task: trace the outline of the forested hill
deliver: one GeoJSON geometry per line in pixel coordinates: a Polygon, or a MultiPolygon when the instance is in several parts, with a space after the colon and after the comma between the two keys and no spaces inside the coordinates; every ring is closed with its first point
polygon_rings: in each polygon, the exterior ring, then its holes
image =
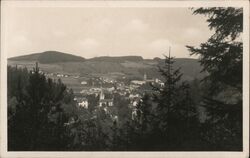
{"type": "Polygon", "coordinates": [[[80,62],[85,61],[85,58],[82,57],[69,54],[56,51],[45,51],[45,52],[33,54],[21,56],[10,58],[9,59],[9,60],[18,61],[38,61],[40,63],[45,63],[43,64],[50,63],[67,62],[80,62]]]}
{"type": "Polygon", "coordinates": [[[124,62],[128,61],[135,62],[139,62],[145,60],[140,56],[125,56],[113,57],[107,56],[103,56],[101,57],[96,57],[88,59],[90,61],[95,61],[110,62],[124,62]]]}
{"type": "Polygon", "coordinates": [[[26,55],[15,57],[9,58],[9,60],[14,61],[37,61],[41,63],[49,63],[68,62],[82,62],[88,60],[88,61],[99,62],[116,62],[120,63],[128,61],[135,62],[143,61],[144,60],[143,57],[139,56],[119,56],[115,57],[107,56],[93,57],[95,58],[86,59],[80,56],[77,56],[61,52],[55,51],[45,51],[45,52],[26,55]]]}
{"type": "MultiPolygon", "coordinates": [[[[40,63],[41,70],[52,73],[72,74],[76,75],[91,74],[108,74],[117,73],[134,78],[141,78],[145,72],[149,78],[160,77],[157,66],[164,65],[165,59],[161,58],[148,59],[144,59],[140,56],[119,56],[114,57],[110,56],[103,56],[87,59],[81,57],[59,52],[53,51],[50,51],[41,53],[34,54],[12,58],[9,59],[8,64],[13,66],[18,65],[23,65],[29,69],[33,68],[36,61],[40,63]]],[[[181,67],[181,71],[183,74],[183,80],[192,80],[195,78],[201,78],[204,74],[200,74],[201,67],[197,59],[179,58],[174,58],[174,70],[181,67]]]]}

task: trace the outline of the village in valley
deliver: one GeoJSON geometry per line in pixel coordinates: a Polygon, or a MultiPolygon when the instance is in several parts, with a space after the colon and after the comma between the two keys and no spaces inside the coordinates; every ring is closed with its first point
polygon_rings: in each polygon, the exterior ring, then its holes
{"type": "Polygon", "coordinates": [[[119,78],[114,78],[106,76],[104,77],[88,77],[76,75],[47,73],[41,70],[38,72],[42,74],[49,78],[59,79],[59,77],[62,81],[69,80],[77,80],[78,83],[72,84],[66,82],[67,87],[69,88],[68,90],[72,89],[74,94],[74,100],[78,106],[78,108],[87,110],[92,109],[91,111],[101,108],[115,120],[118,121],[118,117],[114,109],[116,108],[115,101],[116,97],[126,102],[128,107],[131,112],[131,118],[133,119],[136,114],[136,108],[145,92],[150,93],[153,86],[162,87],[164,86],[164,82],[158,78],[148,78],[147,73],[141,76],[141,79],[132,79],[128,80],[125,75],[119,78]]]}

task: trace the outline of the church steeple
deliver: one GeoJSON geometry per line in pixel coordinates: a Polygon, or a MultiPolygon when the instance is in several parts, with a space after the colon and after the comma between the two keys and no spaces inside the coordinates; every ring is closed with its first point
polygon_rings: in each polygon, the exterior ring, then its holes
{"type": "Polygon", "coordinates": [[[145,72],[144,74],[144,81],[148,80],[147,79],[147,76],[145,72]]]}
{"type": "Polygon", "coordinates": [[[102,83],[101,85],[101,89],[100,98],[98,99],[102,100],[106,97],[105,96],[103,92],[102,83]]]}

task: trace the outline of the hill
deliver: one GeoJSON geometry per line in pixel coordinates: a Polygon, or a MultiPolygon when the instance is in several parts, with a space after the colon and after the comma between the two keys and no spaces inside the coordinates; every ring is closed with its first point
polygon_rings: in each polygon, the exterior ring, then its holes
{"type": "Polygon", "coordinates": [[[9,59],[9,60],[16,61],[39,61],[37,62],[47,64],[51,63],[68,62],[81,62],[85,61],[85,58],[82,57],[69,54],[56,51],[47,51],[45,52],[39,53],[27,55],[21,56],[10,58],[9,59]]]}
{"type": "MultiPolygon", "coordinates": [[[[164,63],[164,59],[159,58],[151,59],[144,59],[140,56],[131,56],[109,57],[110,56],[97,57],[89,59],[84,59],[84,58],[68,54],[54,51],[45,52],[12,58],[8,59],[8,65],[14,65],[24,66],[31,70],[34,66],[36,61],[40,63],[39,65],[42,70],[49,73],[74,75],[83,76],[81,77],[92,76],[102,77],[104,76],[111,77],[124,76],[128,78],[135,79],[142,79],[145,72],[149,78],[161,78],[161,75],[158,70],[158,66],[162,66],[164,63]]],[[[200,78],[204,76],[204,74],[200,73],[201,67],[197,59],[181,58],[175,58],[174,69],[181,67],[181,71],[183,74],[183,80],[192,80],[195,78],[200,78]]]]}
{"type": "Polygon", "coordinates": [[[131,61],[136,62],[143,61],[143,58],[140,56],[125,56],[115,57],[105,56],[101,56],[103,57],[98,57],[87,59],[90,61],[95,61],[110,62],[117,62],[119,63],[127,61],[131,61]]]}

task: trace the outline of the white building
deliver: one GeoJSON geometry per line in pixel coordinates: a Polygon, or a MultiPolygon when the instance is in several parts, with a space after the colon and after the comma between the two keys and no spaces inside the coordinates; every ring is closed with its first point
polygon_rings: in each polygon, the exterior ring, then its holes
{"type": "Polygon", "coordinates": [[[138,97],[137,98],[133,98],[131,101],[131,104],[134,106],[132,107],[136,107],[141,101],[142,103],[142,99],[138,97]]]}
{"type": "Polygon", "coordinates": [[[146,83],[146,81],[134,80],[132,80],[131,83],[134,84],[138,85],[142,85],[146,83]]]}
{"type": "Polygon", "coordinates": [[[88,109],[88,101],[89,100],[85,99],[78,103],[79,106],[84,108],[88,109]]]}
{"type": "Polygon", "coordinates": [[[156,78],[154,82],[158,84],[162,87],[164,86],[164,84],[160,79],[156,78]]]}
{"type": "Polygon", "coordinates": [[[113,99],[105,99],[105,96],[102,89],[101,90],[99,101],[99,107],[106,106],[113,106],[113,99]]]}
{"type": "Polygon", "coordinates": [[[87,81],[82,81],[81,84],[83,85],[87,85],[87,81]]]}
{"type": "Polygon", "coordinates": [[[57,77],[64,77],[64,75],[62,74],[57,74],[57,77]]]}
{"type": "Polygon", "coordinates": [[[131,99],[140,97],[139,96],[139,94],[130,94],[129,97],[131,99]]]}
{"type": "Polygon", "coordinates": [[[75,98],[73,99],[77,101],[79,107],[82,107],[88,109],[88,100],[85,98],[75,98]]]}
{"type": "Polygon", "coordinates": [[[113,106],[113,99],[103,99],[99,101],[99,105],[100,107],[105,106],[113,106]]]}

